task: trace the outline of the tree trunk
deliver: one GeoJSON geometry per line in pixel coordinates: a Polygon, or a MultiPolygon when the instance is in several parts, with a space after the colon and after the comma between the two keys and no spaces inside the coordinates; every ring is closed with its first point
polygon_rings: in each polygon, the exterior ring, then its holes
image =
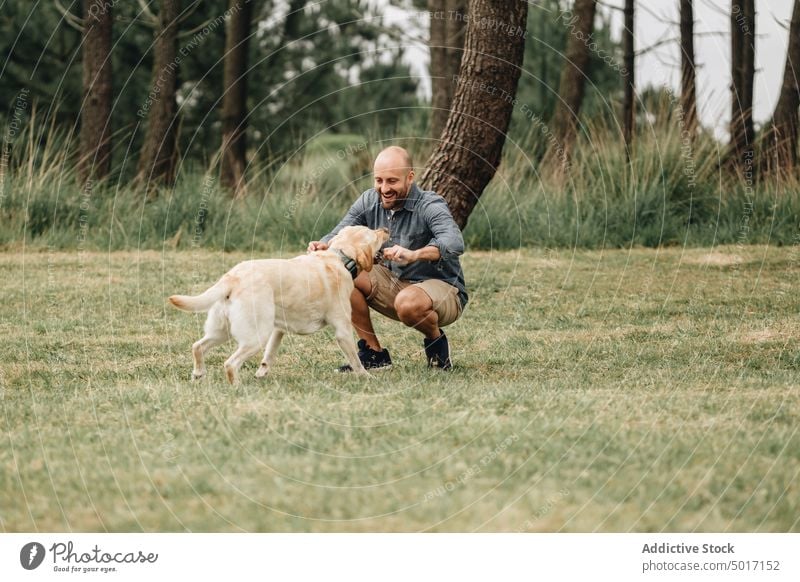
{"type": "Polygon", "coordinates": [[[454,79],[459,73],[464,43],[468,10],[466,0],[427,0],[430,16],[430,51],[431,59],[430,70],[432,86],[431,119],[431,136],[435,139],[439,139],[443,131],[450,113],[456,85],[454,79]]]}
{"type": "Polygon", "coordinates": [[[176,97],[178,62],[176,58],[176,44],[178,25],[177,19],[180,11],[180,0],[162,0],[159,16],[159,29],[155,43],[153,72],[151,89],[146,102],[140,113],[147,113],[148,122],[138,167],[138,180],[146,184],[149,195],[154,192],[153,187],[160,183],[171,185],[175,177],[177,128],[176,109],[176,97]]]}
{"type": "Polygon", "coordinates": [[[696,93],[696,75],[694,49],[694,31],[693,0],[681,0],[680,9],[681,72],[681,97],[680,101],[683,114],[684,129],[694,139],[698,123],[697,116],[696,93]]]}
{"type": "Polygon", "coordinates": [[[232,189],[237,196],[244,194],[244,176],[246,165],[247,79],[249,38],[252,18],[252,0],[229,0],[229,8],[230,18],[227,24],[225,50],[223,99],[222,106],[222,131],[221,182],[223,186],[232,189]]]}
{"type": "Polygon", "coordinates": [[[420,181],[426,188],[436,191],[446,199],[456,222],[463,229],[480,196],[494,175],[500,162],[507,131],[515,103],[515,97],[523,59],[528,3],[524,1],[492,0],[471,0],[464,52],[452,107],[440,142],[428,161],[420,181]],[[503,23],[502,30],[480,24],[487,22],[503,23]]]}
{"type": "Polygon", "coordinates": [[[755,13],[754,0],[733,0],[731,12],[732,42],[732,108],[730,128],[730,144],[729,161],[739,173],[746,171],[745,167],[752,164],[754,133],[752,114],[753,98],[753,85],[755,70],[755,13]]]}
{"type": "Polygon", "coordinates": [[[623,134],[626,151],[626,158],[630,161],[632,141],[635,129],[635,105],[634,101],[635,91],[635,77],[634,68],[635,64],[634,33],[634,0],[625,0],[624,13],[624,24],[623,35],[625,78],[623,109],[623,134]]]}
{"type": "Polygon", "coordinates": [[[575,0],[573,11],[563,12],[560,18],[561,24],[566,26],[568,37],[566,52],[566,61],[561,75],[558,100],[551,125],[552,135],[551,144],[542,162],[545,167],[556,167],[562,171],[566,169],[577,136],[579,115],[584,95],[585,81],[589,73],[590,52],[588,46],[591,42],[590,37],[593,32],[597,4],[596,0],[575,0]]]}
{"type": "Polygon", "coordinates": [[[789,39],[782,87],[772,120],[766,133],[764,142],[767,169],[779,176],[786,177],[795,172],[798,162],[798,126],[800,122],[797,111],[800,107],[800,0],[795,0],[789,32],[789,39]]]}
{"type": "Polygon", "coordinates": [[[111,155],[111,116],[113,95],[112,90],[112,69],[111,58],[112,36],[112,8],[103,0],[83,0],[84,27],[82,53],[82,71],[83,101],[81,111],[80,144],[80,157],[78,165],[78,175],[82,181],[94,178],[105,178],[110,171],[111,155]]]}

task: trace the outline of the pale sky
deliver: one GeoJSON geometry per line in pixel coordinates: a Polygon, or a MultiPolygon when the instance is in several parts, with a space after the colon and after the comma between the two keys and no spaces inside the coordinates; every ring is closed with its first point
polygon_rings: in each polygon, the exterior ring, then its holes
{"type": "MultiPolygon", "coordinates": [[[[695,53],[697,67],[698,103],[702,123],[708,127],[713,127],[718,137],[728,139],[727,125],[730,118],[730,0],[695,0],[695,53]],[[702,36],[710,32],[725,32],[721,34],[702,36]]],[[[756,0],[756,74],[754,84],[754,119],[757,124],[770,119],[777,101],[783,77],[788,39],[788,27],[794,0],[756,0]],[[777,22],[785,23],[787,29],[782,28],[777,22]]],[[[637,3],[635,30],[636,49],[639,50],[655,43],[659,38],[678,38],[679,0],[662,1],[642,0],[637,3]]],[[[639,87],[664,84],[679,90],[680,72],[680,49],[676,42],[639,57],[636,63],[636,80],[639,87]]],[[[624,0],[607,0],[607,4],[622,7],[624,0]]],[[[622,14],[617,12],[614,23],[622,27],[622,14]]]]}
{"type": "MultiPolygon", "coordinates": [[[[730,0],[695,0],[695,47],[697,68],[698,104],[702,124],[713,129],[719,138],[727,140],[727,126],[730,115],[730,0]]],[[[650,85],[668,85],[678,92],[680,75],[680,52],[678,42],[679,0],[639,0],[636,5],[635,41],[637,52],[663,39],[674,38],[675,41],[638,57],[636,64],[636,80],[638,89],[650,85]]],[[[754,86],[754,117],[756,125],[769,119],[776,103],[782,80],[788,42],[788,25],[791,15],[793,0],[756,0],[756,74],[754,86]]],[[[396,8],[386,7],[385,16],[387,23],[405,23],[409,30],[409,47],[406,56],[414,74],[420,77],[422,94],[430,96],[430,82],[427,69],[429,56],[424,40],[427,35],[427,21],[422,14],[409,14],[396,8]]],[[[612,25],[618,35],[622,25],[622,12],[602,7],[598,9],[612,13],[612,25]]],[[[625,0],[605,0],[605,4],[622,7],[625,0]]]]}

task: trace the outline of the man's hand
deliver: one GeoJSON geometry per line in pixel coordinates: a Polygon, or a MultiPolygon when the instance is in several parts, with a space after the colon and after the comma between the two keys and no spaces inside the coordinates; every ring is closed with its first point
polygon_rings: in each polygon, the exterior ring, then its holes
{"type": "Polygon", "coordinates": [[[307,252],[323,251],[328,249],[328,244],[320,241],[311,241],[308,246],[307,252]]]}
{"type": "Polygon", "coordinates": [[[419,261],[436,261],[441,258],[441,254],[438,248],[434,246],[428,246],[415,250],[410,250],[398,245],[383,249],[383,258],[397,263],[402,266],[419,261]]]}
{"type": "Polygon", "coordinates": [[[395,245],[390,247],[383,249],[383,258],[387,260],[395,262],[402,266],[409,264],[418,260],[418,252],[410,250],[399,245],[395,245]]]}

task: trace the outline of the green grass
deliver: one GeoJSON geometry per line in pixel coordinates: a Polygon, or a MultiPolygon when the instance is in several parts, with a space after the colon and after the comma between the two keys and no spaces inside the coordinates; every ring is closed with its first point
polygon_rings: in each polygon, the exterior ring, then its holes
{"type": "MultiPolygon", "coordinates": [[[[464,261],[472,300],[462,319],[448,330],[458,369],[448,375],[425,370],[419,336],[397,324],[376,317],[377,327],[397,365],[367,381],[332,372],[343,359],[329,332],[286,338],[270,377],[255,380],[256,360],[245,366],[238,388],[223,383],[222,363],[233,347],[219,347],[209,355],[209,379],[191,384],[190,344],[200,336],[203,319],[170,309],[164,302],[170,293],[199,291],[247,254],[193,250],[98,253],[38,251],[0,255],[0,404],[0,530],[5,531],[662,531],[800,531],[800,348],[797,247],[734,246],[709,249],[469,252],[464,261]]],[[[271,253],[293,257],[297,247],[271,253]]]]}

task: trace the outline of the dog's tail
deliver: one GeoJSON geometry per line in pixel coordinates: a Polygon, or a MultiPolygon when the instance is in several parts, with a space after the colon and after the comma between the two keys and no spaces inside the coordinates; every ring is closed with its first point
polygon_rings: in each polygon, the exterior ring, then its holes
{"type": "Polygon", "coordinates": [[[203,293],[197,296],[173,295],[168,298],[169,302],[178,309],[190,312],[206,312],[218,301],[228,297],[232,288],[232,282],[228,276],[223,276],[217,283],[203,293]]]}

